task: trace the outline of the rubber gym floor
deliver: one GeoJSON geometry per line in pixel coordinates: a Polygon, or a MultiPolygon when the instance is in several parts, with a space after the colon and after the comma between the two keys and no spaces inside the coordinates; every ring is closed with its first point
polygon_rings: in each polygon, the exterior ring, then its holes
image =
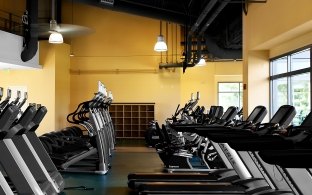
{"type": "Polygon", "coordinates": [[[112,167],[106,175],[102,175],[79,173],[62,173],[65,180],[65,187],[67,188],[83,186],[87,189],[66,189],[60,194],[65,195],[84,195],[88,194],[93,195],[122,195],[135,194],[129,190],[127,186],[127,177],[128,173],[133,172],[157,172],[161,171],[163,165],[156,152],[154,148],[149,148],[145,146],[145,140],[117,140],[116,148],[112,157],[112,167]]]}

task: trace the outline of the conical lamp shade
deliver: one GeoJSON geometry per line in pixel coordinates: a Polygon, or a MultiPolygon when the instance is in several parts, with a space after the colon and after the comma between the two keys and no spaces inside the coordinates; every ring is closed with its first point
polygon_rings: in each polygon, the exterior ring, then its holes
{"type": "Polygon", "coordinates": [[[57,32],[52,32],[49,37],[49,43],[55,44],[59,44],[63,43],[63,38],[62,34],[61,34],[57,32]]]}
{"type": "Polygon", "coordinates": [[[206,62],[204,58],[199,59],[201,60],[195,65],[198,66],[205,66],[206,64],[206,62]]]}
{"type": "Polygon", "coordinates": [[[154,47],[154,50],[158,52],[168,51],[167,50],[167,45],[164,40],[164,37],[161,35],[160,34],[157,38],[157,42],[154,47]]]}

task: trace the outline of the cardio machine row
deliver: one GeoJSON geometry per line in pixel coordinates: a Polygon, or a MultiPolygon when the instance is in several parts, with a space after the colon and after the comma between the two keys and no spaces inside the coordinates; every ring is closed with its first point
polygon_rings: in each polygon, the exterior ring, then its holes
{"type": "Polygon", "coordinates": [[[130,173],[128,176],[128,186],[132,189],[141,194],[257,194],[306,194],[305,192],[310,190],[308,185],[299,185],[302,183],[291,168],[301,168],[299,173],[309,179],[310,173],[307,167],[311,166],[311,153],[309,148],[311,148],[311,128],[312,116],[310,113],[304,120],[301,125],[297,127],[289,126],[296,113],[294,106],[284,105],[273,115],[269,123],[261,123],[267,112],[266,108],[262,106],[257,106],[245,121],[238,121],[226,124],[228,125],[195,123],[191,124],[183,124],[176,122],[163,125],[162,128],[156,127],[159,131],[161,143],[156,144],[156,149],[163,161],[168,162],[169,158],[169,167],[164,162],[166,169],[170,173],[130,173]],[[175,169],[170,166],[175,156],[179,156],[178,162],[192,158],[190,150],[190,147],[185,147],[185,142],[181,142],[181,137],[177,138],[173,132],[182,132],[188,134],[194,134],[208,142],[207,147],[214,149],[224,166],[217,169],[210,169],[216,167],[209,167],[199,170],[190,166],[181,170],[179,166],[175,169]],[[283,179],[275,179],[278,177],[283,179]]]}
{"type": "Polygon", "coordinates": [[[58,169],[63,172],[81,172],[101,174],[106,174],[111,166],[111,159],[115,145],[115,133],[112,121],[108,111],[109,106],[113,100],[112,92],[107,92],[105,86],[101,83],[99,83],[99,90],[91,100],[83,102],[78,105],[76,110],[68,115],[67,119],[69,123],[75,124],[75,126],[67,127],[61,130],[47,133],[40,136],[40,140],[58,169]]]}
{"type": "MultiPolygon", "coordinates": [[[[25,111],[20,110],[27,100],[27,93],[23,94],[25,98],[21,99],[21,94],[18,90],[16,99],[11,101],[11,90],[7,89],[7,96],[0,104],[0,169],[0,194],[34,194],[38,195],[49,194],[57,194],[64,189],[64,181],[61,175],[56,168],[43,147],[35,132],[41,122],[48,111],[44,106],[39,106],[29,105],[25,111]]],[[[3,89],[0,87],[0,100],[3,94],[3,89]]]]}

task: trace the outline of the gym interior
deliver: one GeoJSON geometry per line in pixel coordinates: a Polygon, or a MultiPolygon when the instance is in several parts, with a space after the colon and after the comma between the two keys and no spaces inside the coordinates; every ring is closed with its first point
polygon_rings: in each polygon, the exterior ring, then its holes
{"type": "Polygon", "coordinates": [[[309,195],[312,189],[311,84],[312,46],[312,0],[185,0],[181,1],[157,0],[153,1],[127,0],[0,0],[0,153],[0,194],[195,194],[226,194],[309,195]],[[163,41],[167,47],[156,49],[155,41],[163,41]],[[63,36],[60,40],[52,40],[51,34],[63,36]]]}

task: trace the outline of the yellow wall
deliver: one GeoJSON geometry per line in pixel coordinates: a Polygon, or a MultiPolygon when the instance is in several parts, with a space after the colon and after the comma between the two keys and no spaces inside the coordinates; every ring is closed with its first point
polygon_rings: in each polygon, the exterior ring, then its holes
{"type": "Polygon", "coordinates": [[[244,110],[244,114],[251,112],[254,106],[261,104],[269,108],[269,59],[274,57],[299,48],[308,45],[312,43],[312,0],[306,0],[298,1],[296,0],[275,0],[260,4],[254,3],[250,3],[247,16],[243,17],[243,79],[245,84],[247,84],[247,89],[244,94],[244,108],[249,108],[244,110]]]}
{"type": "Polygon", "coordinates": [[[299,0],[301,1],[293,0],[275,0],[260,4],[254,3],[250,3],[248,10],[247,20],[248,30],[248,35],[251,37],[245,45],[250,49],[271,49],[274,45],[278,45],[284,42],[306,33],[310,32],[312,28],[311,22],[312,14],[312,0],[299,0]]]}
{"type": "MultiPolygon", "coordinates": [[[[158,67],[160,62],[167,63],[180,62],[180,27],[174,24],[168,24],[168,37],[165,36],[168,46],[168,55],[164,52],[161,59],[160,54],[152,50],[159,32],[159,21],[153,19],[122,13],[85,5],[75,4],[73,6],[74,13],[73,18],[74,23],[92,28],[94,33],[71,40],[71,49],[75,56],[71,58],[71,110],[75,109],[80,102],[91,99],[94,93],[97,89],[97,81],[102,81],[108,89],[112,91],[114,96],[114,102],[156,102],[155,115],[156,119],[162,123],[166,118],[171,116],[180,102],[183,106],[190,98],[191,93],[201,92],[201,98],[200,105],[209,106],[216,103],[215,87],[218,77],[215,75],[227,75],[227,79],[232,81],[231,75],[237,76],[242,74],[242,62],[218,63],[210,63],[205,67],[188,68],[183,75],[180,68],[170,69],[159,69],[158,67]]],[[[165,27],[167,23],[163,22],[163,30],[162,34],[166,35],[165,27]]],[[[67,16],[68,22],[72,19],[67,16]]],[[[239,81],[242,80],[240,76],[239,81]]]]}
{"type": "Polygon", "coordinates": [[[55,46],[55,130],[59,130],[62,128],[66,127],[68,124],[66,118],[70,111],[70,106],[69,108],[70,100],[70,71],[69,73],[70,65],[70,56],[69,58],[70,50],[70,46],[66,44],[61,44],[63,45],[53,45],[54,48],[55,46]]]}
{"type": "Polygon", "coordinates": [[[201,96],[199,104],[204,106],[208,109],[212,105],[218,105],[217,92],[217,86],[218,82],[242,82],[242,62],[238,61],[236,62],[207,62],[205,66],[199,67],[195,67],[187,69],[185,74],[181,76],[181,105],[184,105],[190,98],[192,93],[196,94],[197,91],[199,91],[201,96]]]}

